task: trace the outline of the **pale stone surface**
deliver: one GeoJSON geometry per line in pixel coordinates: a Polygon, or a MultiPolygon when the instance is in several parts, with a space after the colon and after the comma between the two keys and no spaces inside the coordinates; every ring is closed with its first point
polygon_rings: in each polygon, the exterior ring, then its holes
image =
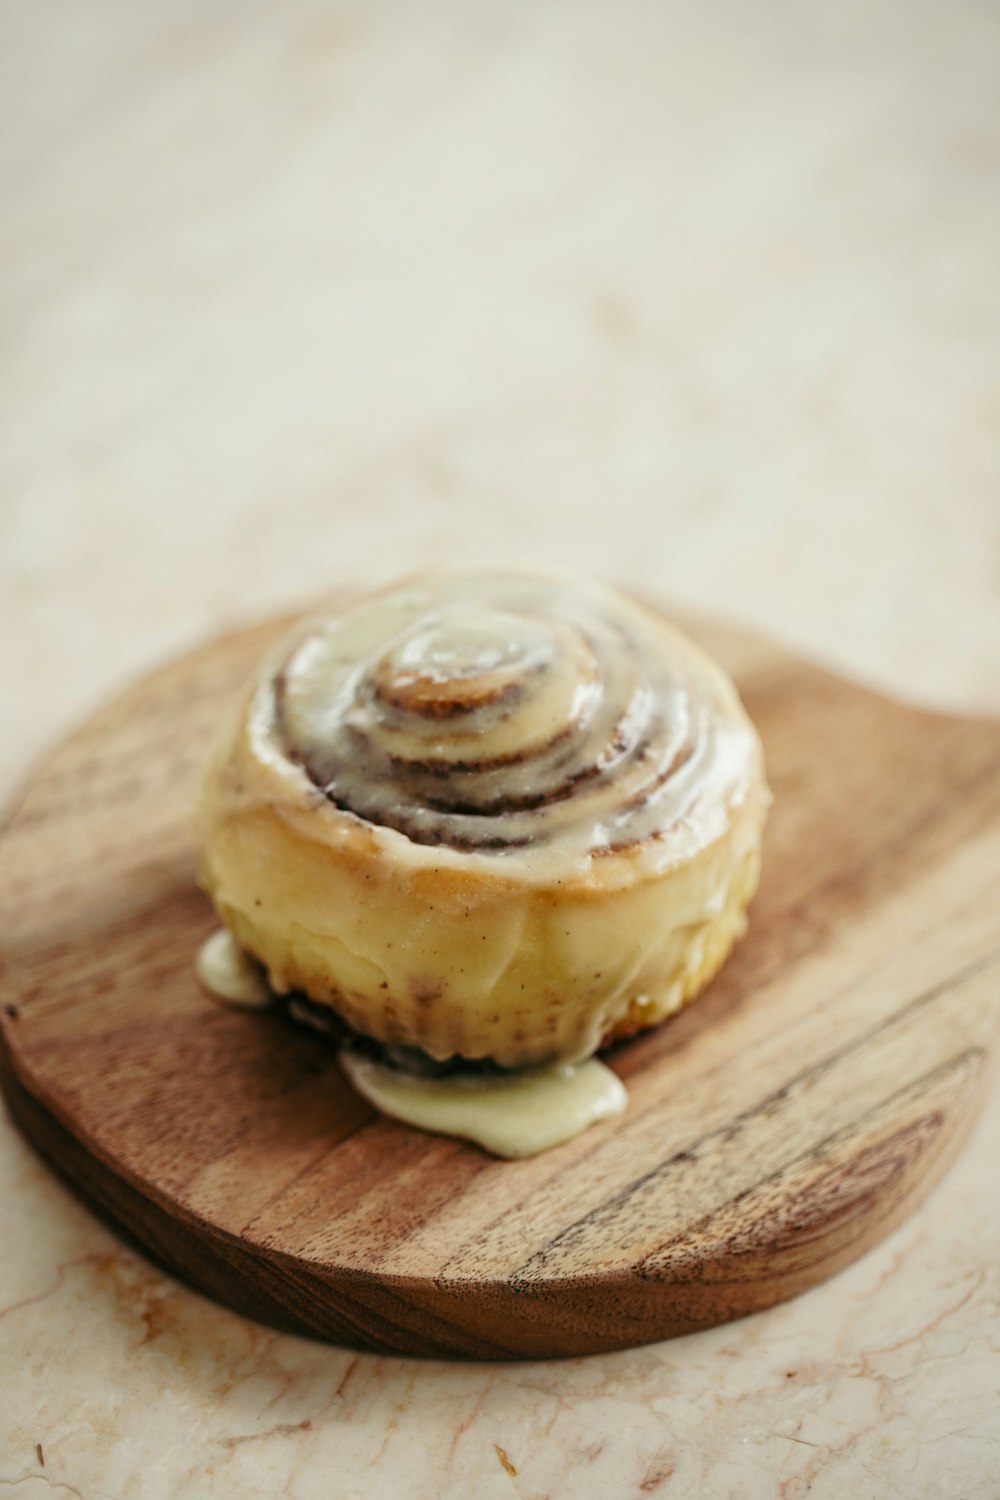
{"type": "MultiPolygon", "coordinates": [[[[4,655],[0,766],[7,780],[23,773],[35,751],[128,675],[222,624],[307,598],[336,581],[381,578],[429,561],[563,561],[753,625],[899,692],[942,703],[1000,710],[1000,90],[1000,12],[971,0],[732,6],[720,0],[522,3],[297,0],[178,6],[10,0],[0,13],[0,184],[5,241],[0,311],[0,610],[4,655]]],[[[5,1496],[148,1500],[170,1496],[437,1497],[663,1496],[994,1500],[1000,1489],[1000,1210],[995,1155],[1000,1099],[996,1093],[972,1142],[929,1204],[864,1261],[794,1303],[713,1333],[615,1356],[537,1365],[465,1367],[358,1356],[260,1330],[179,1287],[123,1248],[40,1167],[8,1125],[1,1130],[0,1481],[5,1496]]]]}

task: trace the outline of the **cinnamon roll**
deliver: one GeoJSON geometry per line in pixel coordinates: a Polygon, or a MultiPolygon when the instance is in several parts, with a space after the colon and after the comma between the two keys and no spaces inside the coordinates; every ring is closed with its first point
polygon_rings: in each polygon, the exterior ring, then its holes
{"type": "Polygon", "coordinates": [[[580,1062],[608,1042],[664,1020],[705,986],[746,926],[745,909],[756,887],[767,795],[760,741],[728,677],[702,650],[656,614],[603,585],[561,575],[490,572],[429,575],[302,627],[269,661],[214,751],[195,810],[200,877],[226,927],[280,993],[301,992],[367,1038],[437,1059],[487,1059],[504,1069],[580,1062]]]}

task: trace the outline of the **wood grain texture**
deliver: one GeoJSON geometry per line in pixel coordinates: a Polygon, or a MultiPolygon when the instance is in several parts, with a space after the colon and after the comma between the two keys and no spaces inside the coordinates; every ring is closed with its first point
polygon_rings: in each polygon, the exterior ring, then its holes
{"type": "Polygon", "coordinates": [[[730,1319],[801,1292],[862,1254],[924,1197],[959,1145],[975,1113],[996,1047],[1000,971],[1000,725],[904,708],[736,631],[686,622],[734,674],[764,739],[775,800],[749,936],[703,998],[669,1025],[619,1048],[609,1058],[631,1092],[628,1115],[528,1162],[496,1162],[470,1145],[429,1136],[379,1117],[348,1089],[328,1048],[275,1015],[229,1012],[207,1002],[191,975],[195,951],[215,923],[194,881],[186,813],[214,723],[281,626],[273,622],[217,641],[149,676],[102,709],[45,760],[11,810],[0,842],[0,905],[3,927],[1,1076],[11,1112],[40,1151],[100,1209],[163,1264],[239,1311],[286,1329],[380,1350],[493,1358],[571,1354],[646,1342],[730,1319]]]}

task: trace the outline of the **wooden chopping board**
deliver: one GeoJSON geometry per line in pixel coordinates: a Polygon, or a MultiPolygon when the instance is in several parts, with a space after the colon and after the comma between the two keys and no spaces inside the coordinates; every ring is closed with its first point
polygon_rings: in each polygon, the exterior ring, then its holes
{"type": "Polygon", "coordinates": [[[100,711],[44,761],[10,812],[0,842],[2,1081],[12,1114],[43,1155],[112,1221],[164,1265],[220,1301],[275,1326],[382,1351],[495,1358],[576,1354],[652,1341],[731,1319],[800,1293],[861,1255],[921,1200],[948,1164],[973,1121],[996,1048],[1000,974],[1000,723],[940,716],[897,705],[748,636],[697,622],[686,625],[733,673],[763,737],[775,799],[749,935],[706,994],[676,1020],[610,1054],[631,1095],[627,1114],[533,1160],[498,1163],[473,1146],[426,1135],[378,1116],[344,1083],[332,1050],[276,1015],[225,1011],[207,1000],[192,977],[192,960],[214,917],[195,885],[186,813],[214,724],[285,620],[220,639],[147,677],[100,711]]]}

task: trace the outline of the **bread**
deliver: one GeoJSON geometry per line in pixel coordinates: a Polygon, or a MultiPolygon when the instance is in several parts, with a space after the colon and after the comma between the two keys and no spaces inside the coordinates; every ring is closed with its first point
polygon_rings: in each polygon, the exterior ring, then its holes
{"type": "Polygon", "coordinates": [[[195,814],[200,880],[236,941],[265,967],[276,992],[302,991],[368,1038],[442,1058],[488,1059],[504,1068],[583,1060],[609,1041],[662,1021],[703,989],[746,926],[745,910],[757,884],[768,797],[760,741],[728,677],[706,654],[659,616],[605,586],[564,575],[492,572],[427,575],[300,627],[267,662],[214,749],[195,814]]]}

